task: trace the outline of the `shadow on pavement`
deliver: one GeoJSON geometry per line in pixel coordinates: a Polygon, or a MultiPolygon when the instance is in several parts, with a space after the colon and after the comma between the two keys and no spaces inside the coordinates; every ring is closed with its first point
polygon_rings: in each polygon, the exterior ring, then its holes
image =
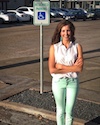
{"type": "MultiPolygon", "coordinates": [[[[37,60],[33,60],[19,63],[12,64],[3,66],[0,66],[0,70],[6,69],[9,68],[16,67],[24,65],[37,63],[40,62],[40,59],[35,59],[37,60]]],[[[48,59],[49,58],[44,58],[43,61],[47,61],[48,59]]]]}
{"type": "MultiPolygon", "coordinates": [[[[21,62],[13,64],[2,66],[0,66],[0,70],[6,69],[9,68],[16,67],[24,65],[36,63],[40,62],[40,59],[35,59],[37,60],[32,60],[24,62],[21,62]]],[[[82,53],[85,54],[95,52],[100,52],[100,49],[94,49],[96,50],[92,50],[84,52],[82,53]]],[[[42,60],[44,61],[48,61],[48,57],[47,57],[42,60]]]]}
{"type": "Polygon", "coordinates": [[[100,125],[100,116],[97,117],[91,120],[84,124],[87,125],[100,125]]]}
{"type": "Polygon", "coordinates": [[[100,52],[100,49],[96,49],[94,50],[90,50],[82,53],[84,54],[96,52],[100,52]]]}
{"type": "Polygon", "coordinates": [[[99,79],[100,77],[95,77],[97,78],[94,78],[87,80],[80,82],[80,84],[91,81],[99,79]]]}

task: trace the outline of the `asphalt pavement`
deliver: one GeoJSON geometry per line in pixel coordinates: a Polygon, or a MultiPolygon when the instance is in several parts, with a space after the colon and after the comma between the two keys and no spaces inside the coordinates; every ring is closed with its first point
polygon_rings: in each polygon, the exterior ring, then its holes
{"type": "MultiPolygon", "coordinates": [[[[79,75],[80,83],[80,90],[78,96],[78,100],[79,100],[92,103],[98,105],[99,105],[99,111],[100,109],[100,27],[97,27],[100,25],[100,21],[97,21],[94,26],[94,23],[90,21],[90,22],[83,23],[79,22],[79,25],[77,21],[75,24],[78,27],[76,31],[76,36],[77,36],[79,41],[83,46],[84,65],[83,72],[79,75]]],[[[12,54],[13,58],[10,58],[9,59],[6,54],[8,53],[9,57],[10,57],[9,53],[6,48],[6,53],[4,53],[5,49],[4,51],[5,48],[2,47],[1,50],[0,50],[3,55],[3,57],[1,54],[0,65],[0,80],[2,81],[8,77],[11,76],[16,76],[16,78],[20,77],[24,78],[34,78],[34,79],[39,81],[40,77],[40,67],[39,54],[40,53],[36,54],[36,47],[35,50],[35,56],[29,56],[30,53],[26,54],[26,56],[20,56],[21,53],[19,53],[19,57],[15,55],[16,58],[14,58],[14,53],[12,54]],[[4,58],[4,56],[7,57],[7,58],[4,58]]],[[[43,64],[44,74],[43,89],[43,93],[52,91],[51,90],[51,77],[48,70],[48,61],[47,63],[48,57],[48,53],[46,54],[44,54],[44,60],[43,64]]],[[[38,85],[33,87],[33,89],[40,92],[40,84],[38,85]]],[[[45,50],[48,51],[48,45],[44,46],[45,50]],[[47,50],[46,48],[47,46],[47,50]]],[[[0,44],[6,44],[5,42],[1,41],[0,44]]],[[[48,32],[46,28],[46,30],[49,35],[50,31],[48,32]]],[[[7,44],[9,49],[8,50],[10,49],[9,46],[9,44],[7,44]]],[[[54,23],[50,26],[53,27],[54,23]]],[[[95,124],[99,125],[99,123],[95,123],[95,124]]],[[[16,55],[16,51],[14,49],[15,53],[16,55]]],[[[0,37],[3,39],[3,36],[0,37]]],[[[18,42],[19,46],[21,45],[18,42]]],[[[2,32],[1,28],[0,31],[1,32],[2,32]]],[[[48,38],[45,39],[48,40],[48,38]]]]}

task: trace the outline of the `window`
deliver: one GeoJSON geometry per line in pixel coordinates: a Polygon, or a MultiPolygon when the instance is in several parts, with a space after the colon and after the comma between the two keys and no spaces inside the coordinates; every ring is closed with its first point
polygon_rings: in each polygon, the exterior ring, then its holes
{"type": "Polygon", "coordinates": [[[24,11],[28,11],[28,9],[26,8],[21,8],[18,10],[24,11]]]}

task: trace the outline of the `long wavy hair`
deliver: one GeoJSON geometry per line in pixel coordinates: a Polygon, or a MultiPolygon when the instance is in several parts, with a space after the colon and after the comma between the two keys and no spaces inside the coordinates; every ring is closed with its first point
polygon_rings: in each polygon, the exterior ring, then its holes
{"type": "Polygon", "coordinates": [[[52,38],[51,44],[55,44],[59,42],[60,42],[60,37],[61,37],[60,33],[63,26],[69,25],[71,32],[71,36],[70,41],[75,42],[75,36],[74,38],[75,31],[75,27],[71,21],[67,20],[63,20],[59,22],[58,25],[57,25],[52,38]]]}

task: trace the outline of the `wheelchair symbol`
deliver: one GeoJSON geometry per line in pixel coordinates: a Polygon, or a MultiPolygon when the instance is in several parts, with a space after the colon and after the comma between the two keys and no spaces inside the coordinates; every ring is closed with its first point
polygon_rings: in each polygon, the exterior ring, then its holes
{"type": "Polygon", "coordinates": [[[38,20],[45,20],[46,16],[45,18],[45,12],[38,12],[38,20]]]}

